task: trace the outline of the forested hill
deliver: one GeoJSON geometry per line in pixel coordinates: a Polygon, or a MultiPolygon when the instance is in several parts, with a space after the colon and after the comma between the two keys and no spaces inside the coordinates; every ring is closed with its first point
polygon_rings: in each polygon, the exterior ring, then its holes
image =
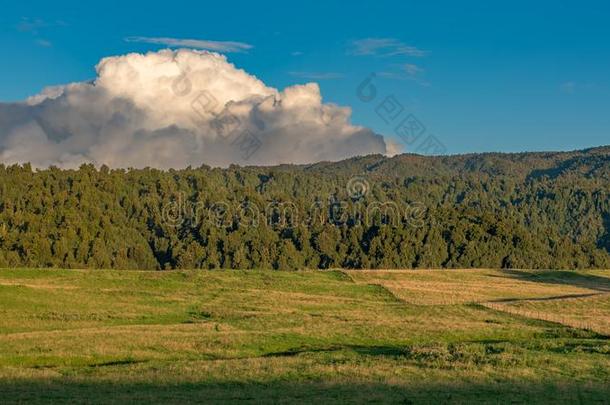
{"type": "Polygon", "coordinates": [[[349,268],[457,268],[480,267],[503,268],[610,268],[610,147],[563,153],[479,154],[444,157],[427,157],[407,154],[394,157],[368,156],[337,162],[301,166],[208,168],[162,171],[152,169],[132,170],[112,170],[85,165],[78,170],[32,170],[30,166],[0,166],[0,266],[144,269],[192,268],[267,268],[282,269],[342,267],[349,268]]]}

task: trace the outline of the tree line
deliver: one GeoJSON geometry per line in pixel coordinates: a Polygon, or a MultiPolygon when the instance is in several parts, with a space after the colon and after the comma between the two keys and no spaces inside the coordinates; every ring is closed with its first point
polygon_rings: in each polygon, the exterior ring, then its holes
{"type": "Polygon", "coordinates": [[[377,155],[299,166],[210,168],[206,166],[166,171],[151,169],[113,169],[83,165],[77,170],[62,170],[54,167],[36,171],[29,165],[0,166],[0,267],[114,268],[119,269],[197,269],[236,268],[240,269],[363,268],[524,268],[543,269],[610,268],[610,147],[581,151],[560,153],[478,154],[442,157],[427,157],[407,154],[389,158],[377,155]]]}

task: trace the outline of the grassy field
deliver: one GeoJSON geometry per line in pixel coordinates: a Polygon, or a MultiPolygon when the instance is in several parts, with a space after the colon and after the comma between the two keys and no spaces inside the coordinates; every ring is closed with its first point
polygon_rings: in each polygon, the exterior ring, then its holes
{"type": "Polygon", "coordinates": [[[433,271],[362,271],[350,273],[353,279],[361,283],[376,284],[384,287],[401,300],[407,303],[419,305],[446,305],[475,304],[482,305],[492,309],[532,318],[556,322],[582,329],[589,329],[604,335],[610,335],[610,271],[598,271],[577,272],[569,271],[507,271],[487,270],[433,271]]]}
{"type": "Polygon", "coordinates": [[[360,403],[367,402],[410,403],[608,403],[610,396],[610,272],[541,272],[480,270],[424,271],[275,272],[269,271],[132,272],[106,271],[0,270],[0,403],[29,402],[107,403],[112,402],[253,402],[284,403],[323,402],[360,403]]]}

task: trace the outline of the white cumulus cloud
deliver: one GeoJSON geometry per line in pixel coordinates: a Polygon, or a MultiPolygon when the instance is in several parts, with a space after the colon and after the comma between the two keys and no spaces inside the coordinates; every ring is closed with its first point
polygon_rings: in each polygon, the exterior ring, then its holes
{"type": "Polygon", "coordinates": [[[20,103],[0,103],[0,163],[9,164],[30,162],[36,167],[55,165],[61,167],[76,167],[82,163],[105,164],[112,167],[140,167],[179,168],[204,164],[224,167],[230,164],[269,165],[284,163],[308,163],[325,160],[337,160],[357,155],[393,152],[395,148],[387,146],[383,138],[370,130],[350,123],[351,109],[323,103],[318,85],[314,83],[291,86],[281,91],[266,85],[255,77],[229,63],[225,56],[212,52],[180,49],[110,57],[99,61],[96,80],[51,87],[20,103]]]}

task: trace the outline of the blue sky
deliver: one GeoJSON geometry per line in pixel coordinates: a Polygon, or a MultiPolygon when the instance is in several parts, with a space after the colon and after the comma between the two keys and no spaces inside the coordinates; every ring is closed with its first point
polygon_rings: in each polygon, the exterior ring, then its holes
{"type": "Polygon", "coordinates": [[[492,151],[565,150],[610,144],[610,5],[604,1],[503,2],[473,1],[460,2],[362,1],[257,2],[236,0],[224,2],[129,2],[38,1],[5,3],[0,19],[0,46],[4,54],[0,69],[0,101],[16,101],[39,92],[44,86],[93,79],[95,63],[106,56],[160,49],[165,45],[142,42],[145,37],[238,42],[249,49],[227,53],[229,60],[275,88],[312,81],[319,82],[325,100],[353,108],[353,122],[373,128],[377,132],[393,138],[393,128],[375,113],[377,102],[392,95],[446,146],[448,153],[492,151]],[[356,88],[373,71],[379,99],[366,104],[356,96],[356,88]]]}

